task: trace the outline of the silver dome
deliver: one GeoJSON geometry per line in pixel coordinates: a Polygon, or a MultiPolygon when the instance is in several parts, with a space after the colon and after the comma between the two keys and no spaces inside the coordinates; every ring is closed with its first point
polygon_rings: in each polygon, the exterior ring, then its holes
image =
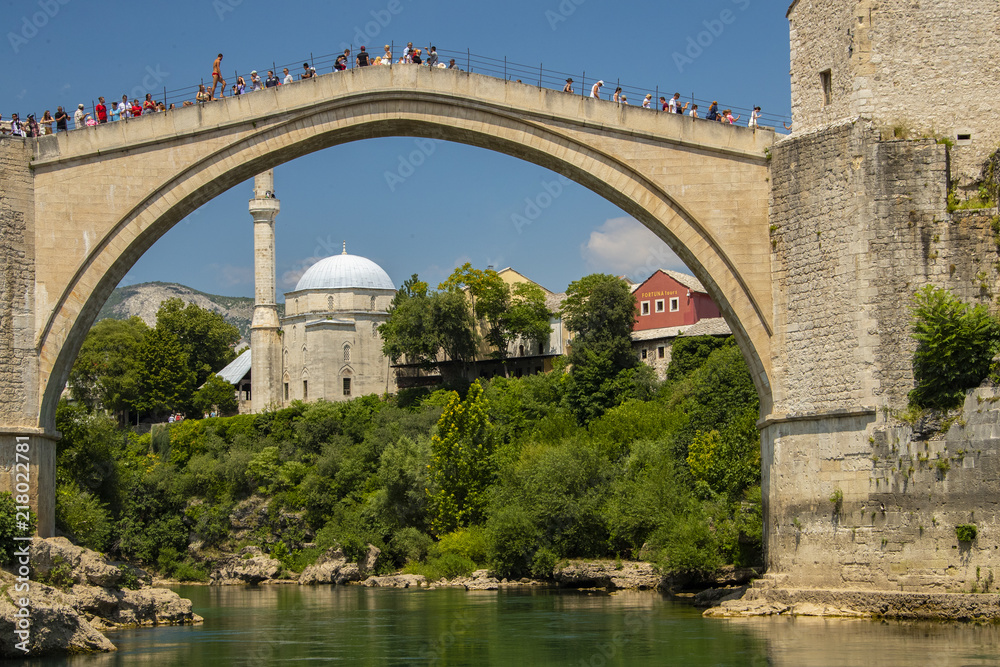
{"type": "Polygon", "coordinates": [[[388,274],[377,264],[366,258],[354,255],[342,254],[328,257],[316,263],[303,274],[295,287],[295,291],[318,289],[369,289],[392,290],[396,289],[388,274]]]}

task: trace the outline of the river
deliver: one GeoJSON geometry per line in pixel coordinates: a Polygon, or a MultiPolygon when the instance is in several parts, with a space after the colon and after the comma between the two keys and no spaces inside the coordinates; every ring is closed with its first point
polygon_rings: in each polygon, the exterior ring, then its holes
{"type": "Polygon", "coordinates": [[[653,665],[718,666],[773,665],[802,667],[843,665],[888,666],[971,666],[1000,664],[1000,626],[804,618],[704,619],[698,610],[651,592],[600,592],[533,589],[469,592],[459,589],[413,590],[281,585],[256,588],[188,586],[175,588],[206,621],[200,626],[137,629],[107,634],[120,650],[116,653],[29,661],[20,664],[107,667],[130,665],[201,667],[231,665],[327,664],[377,666],[430,665],[548,665],[597,666],[653,665]]]}

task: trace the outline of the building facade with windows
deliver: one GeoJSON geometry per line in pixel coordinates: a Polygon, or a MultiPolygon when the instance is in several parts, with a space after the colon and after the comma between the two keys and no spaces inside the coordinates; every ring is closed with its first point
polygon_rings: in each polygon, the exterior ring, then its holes
{"type": "Polygon", "coordinates": [[[634,289],[637,305],[637,318],[634,331],[642,331],[672,327],[689,326],[703,319],[717,318],[722,315],[702,285],[696,278],[679,272],[660,269],[634,289]]]}
{"type": "Polygon", "coordinates": [[[344,253],[320,260],[304,273],[293,290],[285,294],[285,315],[281,320],[281,369],[280,402],[285,405],[294,400],[310,401],[320,399],[338,401],[369,394],[395,393],[396,386],[378,332],[378,326],[388,319],[388,310],[396,291],[391,279],[380,266],[366,258],[348,254],[344,253]]]}
{"type": "Polygon", "coordinates": [[[673,271],[660,269],[645,281],[633,288],[637,305],[637,314],[632,336],[633,349],[638,359],[655,370],[660,380],[665,379],[671,356],[671,348],[677,337],[702,335],[727,336],[732,333],[701,283],[693,276],[673,271]]]}

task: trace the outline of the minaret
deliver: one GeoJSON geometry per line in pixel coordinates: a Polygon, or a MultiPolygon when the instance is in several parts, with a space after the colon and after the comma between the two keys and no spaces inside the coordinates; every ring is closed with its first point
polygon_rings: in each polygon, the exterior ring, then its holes
{"type": "Polygon", "coordinates": [[[276,282],[274,221],[280,209],[280,204],[274,193],[273,169],[256,176],[254,184],[254,198],[249,203],[249,209],[254,221],[254,254],[255,302],[250,336],[251,358],[251,410],[255,413],[280,405],[281,361],[281,340],[275,288],[276,282]]]}

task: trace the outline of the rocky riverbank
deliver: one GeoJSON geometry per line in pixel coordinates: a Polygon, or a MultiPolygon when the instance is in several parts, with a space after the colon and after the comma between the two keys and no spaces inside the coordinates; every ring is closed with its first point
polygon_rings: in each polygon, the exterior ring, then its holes
{"type": "MultiPolygon", "coordinates": [[[[0,636],[7,639],[17,637],[15,631],[23,626],[23,617],[17,616],[23,598],[31,601],[26,647],[32,656],[51,654],[114,651],[115,647],[102,631],[130,627],[200,623],[202,619],[193,613],[191,602],[166,589],[152,587],[150,577],[146,572],[126,564],[109,561],[96,552],[75,546],[68,539],[58,537],[46,539],[35,538],[28,549],[31,572],[28,591],[17,591],[17,576],[10,571],[0,571],[0,636]]],[[[0,658],[25,657],[25,653],[8,640],[0,643],[0,658]]]]}
{"type": "Polygon", "coordinates": [[[990,594],[915,593],[907,592],[785,588],[768,575],[746,588],[729,590],[713,596],[696,597],[695,601],[709,607],[704,616],[729,618],[779,615],[866,618],[886,618],[912,620],[938,620],[995,622],[1000,614],[1000,595],[990,594]]]}

